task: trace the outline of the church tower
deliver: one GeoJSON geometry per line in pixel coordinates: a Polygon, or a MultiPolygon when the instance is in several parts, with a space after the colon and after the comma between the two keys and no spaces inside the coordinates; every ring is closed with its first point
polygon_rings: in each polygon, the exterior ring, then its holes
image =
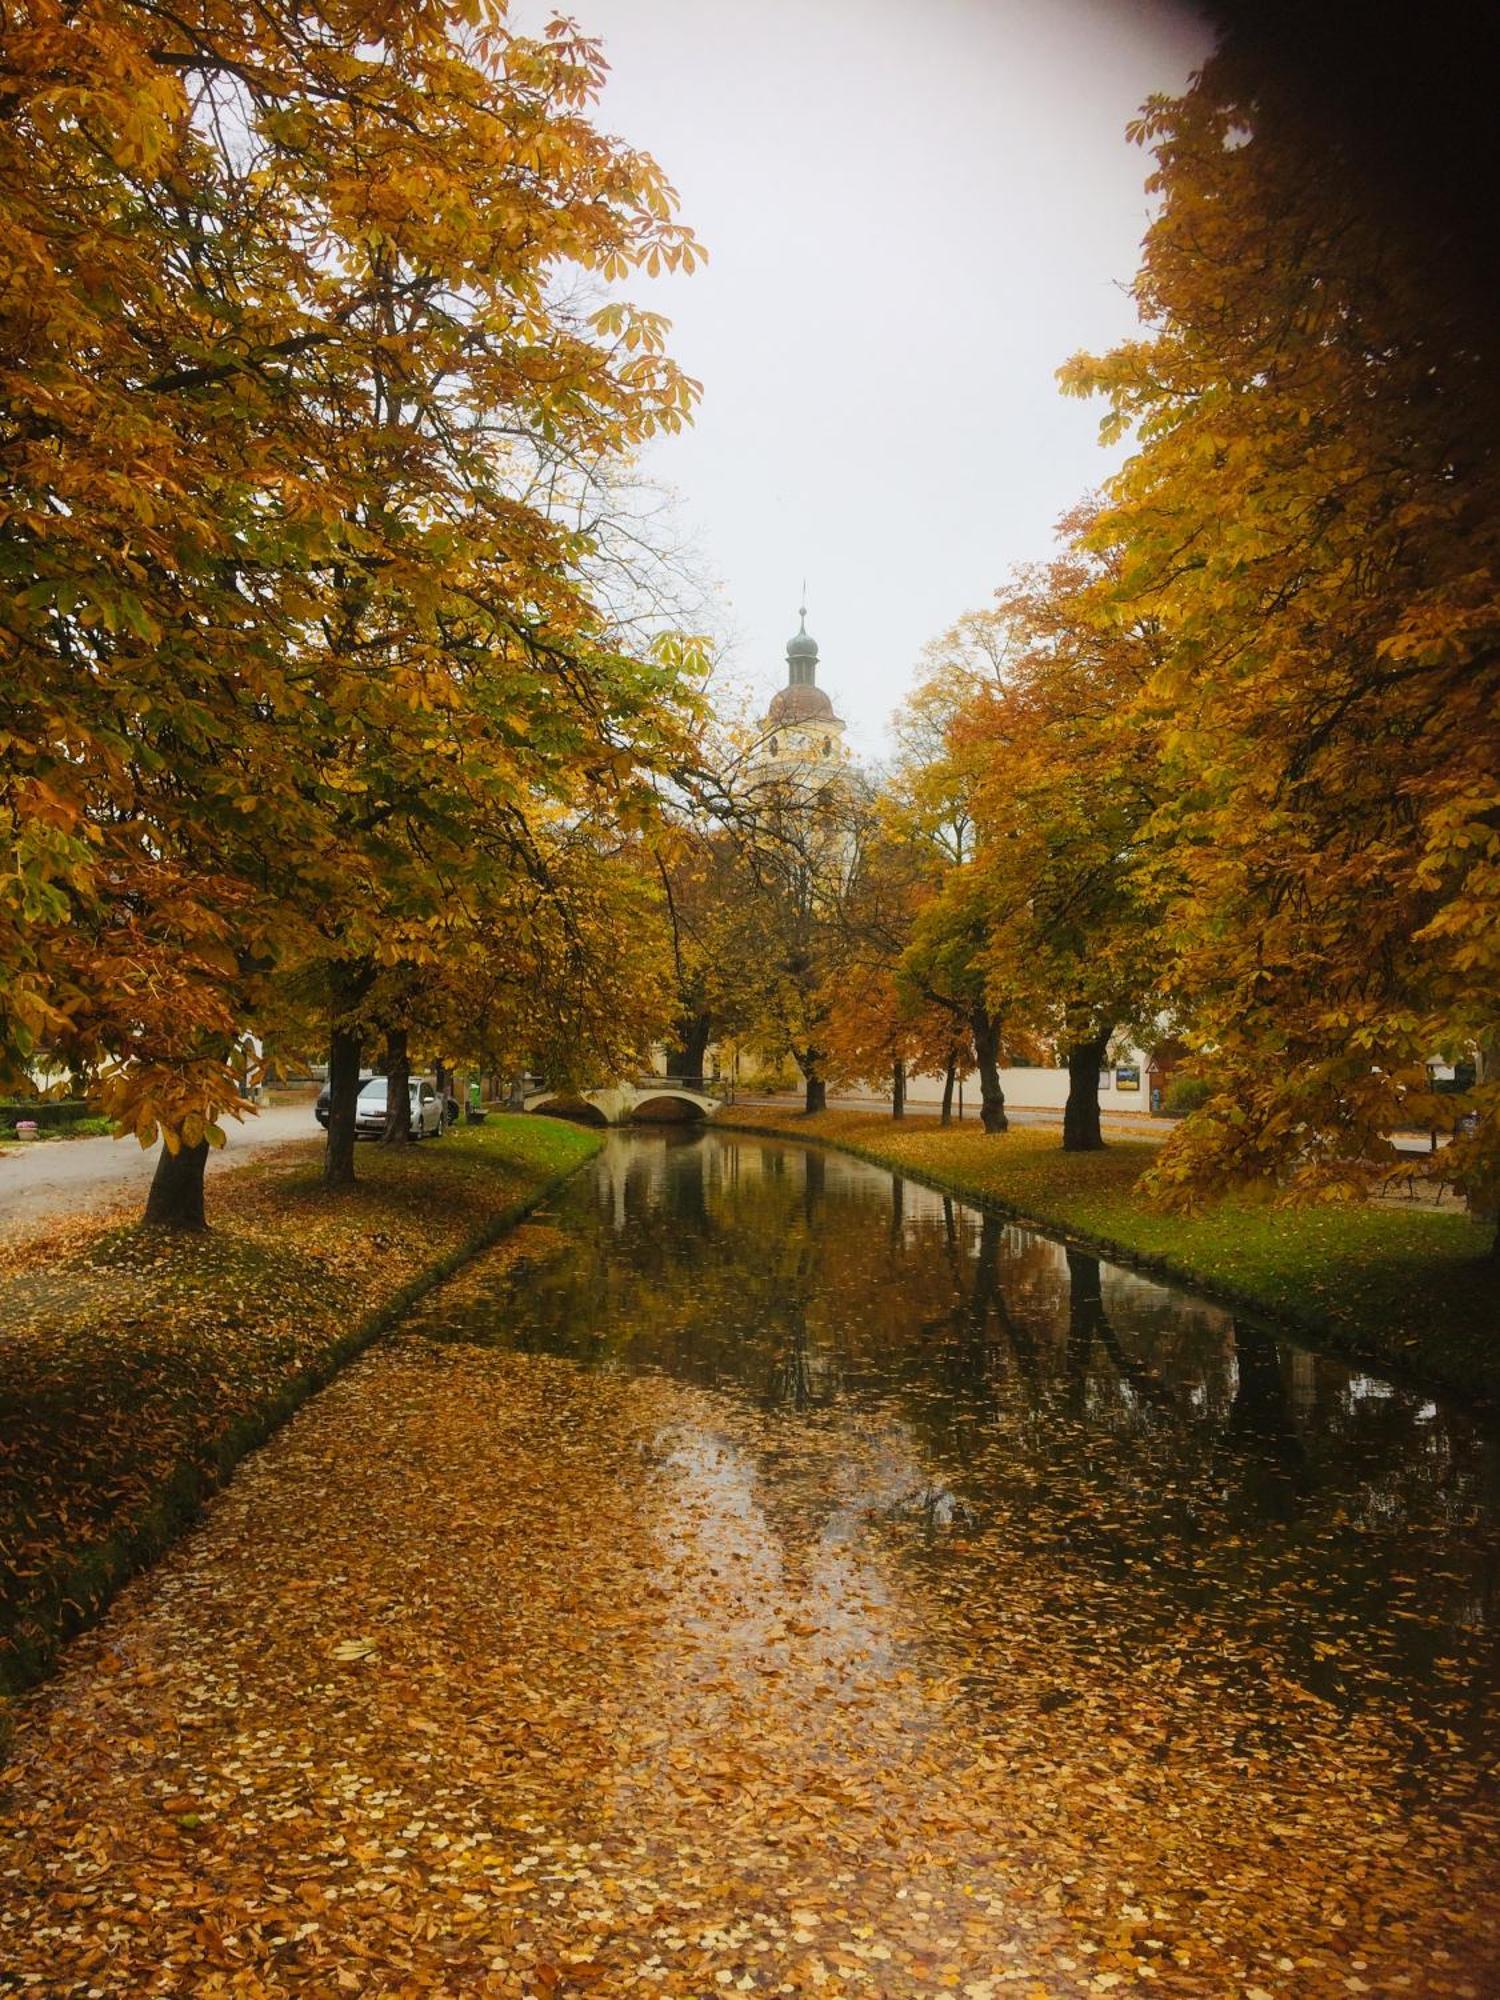
{"type": "Polygon", "coordinates": [[[805,629],[806,606],[799,607],[799,631],[788,641],[786,651],[788,674],[787,684],[774,695],[762,723],[763,737],[758,761],[806,780],[820,769],[836,766],[843,756],[842,739],[846,725],[834,710],[828,694],[816,686],[818,644],[805,629]]]}

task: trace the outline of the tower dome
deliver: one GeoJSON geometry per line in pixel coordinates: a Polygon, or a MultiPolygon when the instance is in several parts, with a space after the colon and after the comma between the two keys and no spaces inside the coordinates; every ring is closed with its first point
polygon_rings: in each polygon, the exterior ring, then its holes
{"type": "Polygon", "coordinates": [[[834,715],[832,703],[826,692],[808,682],[791,682],[773,697],[767,712],[766,725],[773,726],[793,722],[808,722],[820,719],[831,719],[834,715]]]}
{"type": "Polygon", "coordinates": [[[805,626],[806,608],[799,607],[800,622],[798,632],[789,639],[786,648],[788,667],[788,685],[810,685],[814,682],[818,655],[817,641],[807,633],[805,626]]]}
{"type": "Polygon", "coordinates": [[[845,725],[836,714],[829,696],[815,684],[819,645],[806,629],[806,606],[799,607],[800,627],[786,644],[787,682],[772,698],[762,726],[770,733],[769,756],[775,762],[816,762],[833,756],[845,725]]]}

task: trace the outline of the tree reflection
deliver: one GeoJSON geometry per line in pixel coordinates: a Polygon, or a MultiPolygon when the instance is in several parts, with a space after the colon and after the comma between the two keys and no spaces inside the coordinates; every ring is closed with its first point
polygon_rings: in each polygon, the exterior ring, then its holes
{"type": "Polygon", "coordinates": [[[828,1406],[837,1400],[841,1385],[841,1372],[835,1355],[816,1350],[808,1330],[805,1301],[794,1300],[784,1320],[784,1341],[772,1361],[763,1400],[767,1408],[801,1411],[828,1406]]]}
{"type": "Polygon", "coordinates": [[[1070,1406],[1075,1414],[1082,1414],[1086,1401],[1089,1364],[1096,1342],[1106,1355],[1118,1375],[1145,1407],[1175,1418],[1178,1412],[1171,1392],[1149,1367],[1126,1354],[1115,1334],[1102,1299],[1102,1266],[1097,1256],[1069,1247],[1066,1252],[1069,1281],[1067,1368],[1070,1406]]]}
{"type": "Polygon", "coordinates": [[[1276,1643],[1283,1668],[1342,1701],[1369,1697],[1462,1673],[1495,1609],[1495,1457],[1473,1425],[1420,1395],[1272,1339],[1263,1328],[1095,1257],[838,1155],[712,1134],[613,1140],[595,1172],[558,1202],[567,1251],[517,1277],[502,1268],[433,1326],[439,1336],[498,1340],[616,1367],[660,1369],[758,1413],[760,1501],[773,1521],[807,1545],[876,1517],[933,1556],[955,1535],[981,1537],[999,1522],[1059,1606],[1098,1590],[1108,1593],[1110,1630],[1087,1641],[1127,1649],[1154,1644],[1193,1619],[1276,1643]],[[1328,1666],[1313,1640],[1330,1630],[1359,1643],[1328,1666]]]}
{"type": "Polygon", "coordinates": [[[1256,1512],[1270,1518],[1293,1518],[1312,1483],[1307,1454],[1295,1430],[1280,1354],[1273,1336],[1250,1320],[1238,1317],[1233,1321],[1237,1380],[1235,1396],[1223,1434],[1225,1442],[1243,1458],[1245,1483],[1256,1489],[1247,1495],[1256,1512]]]}

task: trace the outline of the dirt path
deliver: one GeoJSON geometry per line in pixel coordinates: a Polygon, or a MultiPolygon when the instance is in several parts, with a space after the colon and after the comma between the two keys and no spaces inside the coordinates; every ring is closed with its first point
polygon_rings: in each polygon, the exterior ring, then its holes
{"type": "Polygon", "coordinates": [[[1466,1961],[1463,1911],[1481,1908],[1482,1836],[1392,1821],[1378,1751],[1316,1718],[1276,1766],[1246,1764],[1234,1722],[1170,1686],[1099,1683],[1069,1708],[1027,1621],[1051,1615],[1024,1569],[985,1576],[972,1604],[925,1599],[882,1548],[904,1474],[854,1414],[800,1430],[790,1456],[775,1419],[665,1380],[410,1338],[357,1364],[242,1470],[201,1528],[73,1649],[63,1677],[22,1705],[0,1839],[0,1990],[56,1995],[656,1995],[1089,1996],[1128,1990],[1214,1996],[1475,1995],[1492,1990],[1466,1961]],[[978,1697],[965,1674],[966,1629],[1016,1619],[1015,1675],[978,1697]]]}

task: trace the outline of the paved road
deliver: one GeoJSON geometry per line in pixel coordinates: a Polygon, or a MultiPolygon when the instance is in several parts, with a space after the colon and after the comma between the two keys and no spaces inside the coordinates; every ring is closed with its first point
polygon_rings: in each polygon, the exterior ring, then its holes
{"type": "MultiPolygon", "coordinates": [[[[26,1229],[52,1216],[80,1214],[143,1195],[155,1169],[157,1149],[143,1150],[135,1141],[95,1137],[63,1141],[39,1141],[8,1148],[0,1159],[0,1235],[26,1229]]],[[[320,1137],[310,1102],[265,1108],[241,1124],[228,1123],[226,1147],[210,1157],[210,1172],[243,1162],[251,1152],[293,1140],[320,1137]]]]}

